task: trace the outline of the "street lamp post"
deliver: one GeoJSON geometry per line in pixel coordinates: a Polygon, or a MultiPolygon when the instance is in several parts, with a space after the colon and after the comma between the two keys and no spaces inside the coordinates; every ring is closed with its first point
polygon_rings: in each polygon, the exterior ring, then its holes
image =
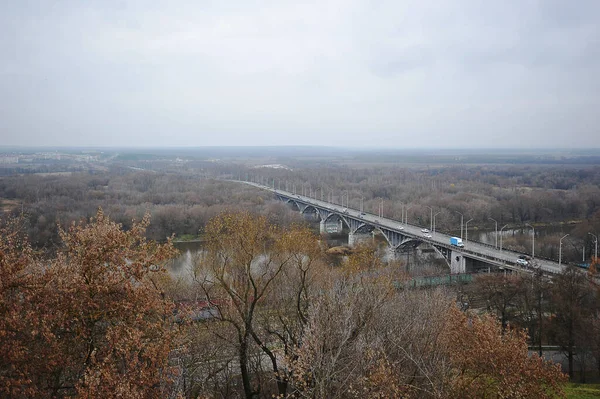
{"type": "Polygon", "coordinates": [[[591,233],[587,233],[595,238],[595,261],[597,264],[598,260],[598,236],[591,233]]]}
{"type": "Polygon", "coordinates": [[[365,197],[361,196],[360,205],[360,211],[362,214],[363,210],[364,198],[365,197]]]}
{"type": "Polygon", "coordinates": [[[503,240],[502,242],[503,238],[502,233],[503,229],[507,227],[509,225],[507,224],[503,226],[500,230],[500,246],[499,248],[501,253],[503,246],[502,247],[503,240]]]}
{"type": "Polygon", "coordinates": [[[436,216],[440,214],[441,213],[443,212],[440,211],[438,212],[437,213],[433,215],[433,224],[432,235],[435,236],[436,226],[435,219],[436,221],[436,216]]]}
{"type": "Polygon", "coordinates": [[[495,223],[495,248],[498,248],[498,231],[497,226],[498,228],[498,222],[493,218],[489,217],[488,219],[494,221],[495,223]]]}
{"type": "Polygon", "coordinates": [[[472,218],[468,220],[465,224],[465,242],[469,241],[468,240],[468,223],[474,219],[472,218]]]}
{"type": "Polygon", "coordinates": [[[349,197],[348,190],[344,190],[343,192],[342,190],[341,202],[341,206],[344,207],[344,202],[343,200],[345,195],[346,199],[346,209],[349,205],[349,197]]]}
{"type": "Polygon", "coordinates": [[[559,243],[559,267],[561,266],[562,260],[562,240],[570,234],[567,234],[560,238],[559,243]]]}
{"type": "Polygon", "coordinates": [[[405,212],[405,225],[408,224],[408,211],[411,207],[412,209],[412,205],[408,206],[407,205],[405,212]]]}
{"type": "Polygon", "coordinates": [[[434,230],[433,229],[433,207],[426,205],[430,210],[430,231],[434,230]]]}
{"type": "Polygon", "coordinates": [[[461,215],[460,233],[460,237],[462,240],[463,236],[463,224],[464,216],[461,212],[457,211],[453,211],[461,215]]]}
{"type": "Polygon", "coordinates": [[[379,217],[383,218],[383,202],[384,202],[383,198],[380,198],[379,211],[379,217]]]}
{"type": "Polygon", "coordinates": [[[535,230],[533,226],[528,223],[526,223],[526,225],[532,228],[532,259],[536,258],[535,257],[535,230]]]}

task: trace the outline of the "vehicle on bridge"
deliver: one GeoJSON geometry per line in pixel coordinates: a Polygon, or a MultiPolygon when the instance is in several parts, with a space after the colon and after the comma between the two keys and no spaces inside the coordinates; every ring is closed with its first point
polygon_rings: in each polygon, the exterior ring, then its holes
{"type": "Polygon", "coordinates": [[[459,247],[464,247],[464,244],[461,238],[455,237],[450,237],[450,245],[451,245],[459,247]]]}
{"type": "Polygon", "coordinates": [[[522,258],[519,258],[516,260],[516,264],[523,266],[528,266],[528,264],[529,264],[527,260],[522,258]]]}
{"type": "Polygon", "coordinates": [[[429,233],[430,231],[426,228],[424,228],[420,230],[422,231],[420,232],[425,233],[429,233]]]}

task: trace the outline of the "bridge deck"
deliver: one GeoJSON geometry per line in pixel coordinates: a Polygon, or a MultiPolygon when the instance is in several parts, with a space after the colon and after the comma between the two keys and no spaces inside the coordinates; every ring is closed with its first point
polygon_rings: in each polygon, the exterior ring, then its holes
{"type": "MultiPolygon", "coordinates": [[[[270,191],[282,197],[286,197],[327,211],[336,213],[343,217],[352,218],[369,224],[377,228],[398,232],[407,236],[411,236],[434,245],[450,249],[454,252],[459,252],[466,256],[515,270],[532,272],[532,267],[522,267],[515,264],[520,253],[503,249],[499,250],[494,246],[472,241],[464,242],[464,249],[449,245],[450,235],[432,231],[433,238],[426,238],[421,231],[423,226],[402,223],[396,220],[380,217],[366,212],[363,216],[358,210],[296,194],[255,183],[243,181],[235,181],[270,191]]],[[[565,266],[546,259],[535,259],[535,263],[545,272],[555,274],[560,273],[565,266]]]]}

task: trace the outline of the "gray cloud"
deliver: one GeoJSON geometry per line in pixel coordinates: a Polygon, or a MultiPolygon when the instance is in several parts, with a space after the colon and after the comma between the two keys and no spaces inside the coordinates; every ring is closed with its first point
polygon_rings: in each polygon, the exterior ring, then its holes
{"type": "Polygon", "coordinates": [[[266,145],[305,144],[418,147],[557,147],[600,146],[599,122],[600,94],[597,72],[600,68],[600,3],[593,0],[575,2],[554,1],[443,1],[432,3],[417,1],[311,1],[307,2],[129,1],[67,1],[51,2],[30,0],[0,4],[0,139],[4,145],[266,145]]]}

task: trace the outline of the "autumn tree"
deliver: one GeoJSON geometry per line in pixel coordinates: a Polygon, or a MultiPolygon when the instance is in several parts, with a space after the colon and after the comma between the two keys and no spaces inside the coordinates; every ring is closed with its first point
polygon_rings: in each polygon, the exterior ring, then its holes
{"type": "Polygon", "coordinates": [[[524,281],[522,277],[517,275],[506,275],[502,273],[496,273],[477,276],[473,284],[469,289],[475,296],[485,301],[488,312],[496,315],[500,321],[503,329],[507,327],[508,323],[516,319],[517,303],[522,299],[525,289],[524,281]]]}
{"type": "MultiPolygon", "coordinates": [[[[367,337],[372,332],[373,322],[382,305],[389,296],[388,287],[372,284],[364,276],[344,275],[333,282],[332,286],[312,301],[308,323],[305,333],[295,349],[294,356],[289,360],[293,385],[292,397],[309,398],[334,398],[347,397],[349,388],[362,374],[366,366],[362,356],[369,347],[367,337]]],[[[375,363],[375,355],[371,359],[375,363]]]]}
{"type": "MultiPolygon", "coordinates": [[[[568,359],[569,375],[572,380],[574,376],[574,360],[577,355],[578,346],[581,353],[588,344],[589,338],[586,329],[587,322],[593,312],[594,292],[585,273],[573,266],[567,266],[559,276],[554,277],[551,293],[553,308],[552,331],[554,340],[566,354],[568,359]]],[[[581,378],[586,378],[583,372],[581,378]]]]}
{"type": "Polygon", "coordinates": [[[543,360],[535,354],[529,356],[525,331],[516,329],[507,329],[503,331],[501,325],[490,315],[477,316],[464,313],[452,306],[445,324],[443,338],[452,370],[448,383],[447,398],[479,398],[483,397],[498,398],[552,398],[563,395],[562,384],[566,381],[566,377],[560,370],[560,366],[543,360]]]}
{"type": "Polygon", "coordinates": [[[267,361],[276,380],[278,393],[285,396],[287,389],[287,378],[281,366],[282,355],[277,355],[272,344],[278,341],[284,348],[299,340],[307,310],[308,290],[314,275],[312,269],[314,262],[321,254],[316,237],[303,228],[295,226],[285,229],[269,224],[266,218],[243,212],[227,212],[211,220],[205,229],[206,247],[205,257],[199,262],[195,271],[195,278],[206,299],[218,309],[219,328],[210,331],[221,341],[224,348],[230,348],[235,351],[244,393],[247,398],[257,397],[265,386],[262,380],[263,358],[267,361]]]}
{"type": "MultiPolygon", "coordinates": [[[[83,398],[123,397],[134,398],[165,397],[164,388],[169,376],[167,357],[171,348],[172,303],[161,294],[161,280],[165,277],[163,264],[176,253],[170,244],[159,245],[146,239],[144,234],[149,222],[148,216],[133,225],[131,230],[123,231],[120,225],[109,220],[100,209],[96,216],[87,223],[74,224],[67,229],[60,229],[63,246],[55,258],[43,261],[33,258],[26,243],[3,249],[2,273],[14,276],[8,279],[12,284],[2,291],[3,308],[10,307],[9,318],[0,324],[0,333],[3,337],[0,361],[7,388],[11,397],[62,397],[76,395],[83,398]],[[15,365],[20,366],[15,374],[15,365]]],[[[3,231],[3,241],[10,243],[17,236],[3,231]]]]}
{"type": "Polygon", "coordinates": [[[536,397],[545,398],[560,397],[565,377],[558,366],[542,360],[536,355],[529,357],[525,331],[509,328],[503,330],[500,323],[492,316],[469,315],[458,310],[449,295],[442,290],[428,292],[404,291],[375,307],[373,295],[363,297],[365,286],[344,279],[311,306],[311,316],[302,344],[297,350],[297,358],[291,365],[294,397],[319,398],[382,398],[393,397],[416,398],[480,398],[536,397]]]}
{"type": "Polygon", "coordinates": [[[32,380],[39,366],[45,371],[49,368],[32,364],[32,358],[36,354],[30,353],[37,334],[37,315],[34,308],[31,304],[35,293],[36,284],[43,284],[45,280],[36,278],[34,274],[36,268],[33,252],[23,232],[24,219],[20,218],[9,218],[0,221],[0,373],[0,397],[25,397],[37,395],[38,391],[32,380]]]}

